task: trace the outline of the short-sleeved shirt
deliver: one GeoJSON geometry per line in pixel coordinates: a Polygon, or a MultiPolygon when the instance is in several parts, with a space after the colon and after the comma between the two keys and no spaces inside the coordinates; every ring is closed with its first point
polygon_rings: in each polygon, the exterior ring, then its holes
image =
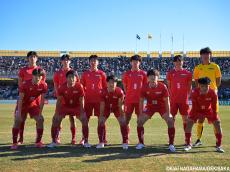
{"type": "Polygon", "coordinates": [[[215,63],[211,62],[211,63],[207,65],[201,64],[197,65],[194,70],[194,79],[196,80],[203,77],[208,77],[211,81],[210,85],[211,89],[217,90],[216,79],[216,78],[220,78],[222,76],[221,73],[219,66],[215,63]]]}

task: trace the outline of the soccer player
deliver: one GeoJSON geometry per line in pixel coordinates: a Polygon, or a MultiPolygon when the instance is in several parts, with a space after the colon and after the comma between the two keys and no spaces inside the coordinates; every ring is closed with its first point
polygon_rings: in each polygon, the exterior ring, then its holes
{"type": "Polygon", "coordinates": [[[36,122],[37,133],[37,137],[35,142],[35,146],[39,148],[43,147],[44,146],[41,140],[42,139],[43,131],[43,127],[44,119],[42,115],[42,112],[44,104],[45,94],[47,91],[47,84],[43,81],[42,80],[42,76],[43,78],[45,74],[42,69],[36,69],[32,70],[32,76],[33,74],[32,80],[28,80],[23,82],[19,89],[19,99],[17,103],[17,105],[14,122],[13,129],[12,127],[13,143],[10,149],[16,149],[18,148],[18,144],[17,140],[19,131],[20,129],[21,123],[27,114],[28,112],[30,116],[30,117],[34,119],[36,122]]]}
{"type": "Polygon", "coordinates": [[[136,147],[136,149],[142,149],[145,147],[144,142],[144,125],[146,121],[147,121],[157,112],[161,115],[162,119],[164,119],[168,127],[169,147],[170,152],[175,152],[176,150],[174,146],[175,129],[174,125],[174,121],[172,116],[170,113],[170,106],[168,89],[167,89],[166,85],[158,81],[159,76],[159,71],[157,70],[152,69],[147,72],[148,79],[148,83],[144,85],[141,92],[141,96],[139,104],[139,107],[140,113],[137,120],[137,129],[139,142],[136,147]],[[147,100],[147,104],[144,109],[144,100],[147,100]]]}
{"type": "MultiPolygon", "coordinates": [[[[53,82],[54,80],[54,87],[55,95],[58,96],[58,88],[60,88],[65,82],[66,84],[66,73],[71,70],[70,65],[71,62],[70,57],[68,54],[64,54],[63,56],[62,54],[61,60],[62,68],[58,71],[54,73],[53,82]]],[[[72,135],[71,144],[76,144],[76,129],[75,124],[74,117],[70,115],[69,117],[70,125],[70,130],[72,135]]],[[[61,127],[60,125],[59,132],[56,143],[60,143],[60,133],[61,127]]],[[[80,81],[78,75],[76,75],[77,82],[79,82],[80,81]]]]}
{"type": "Polygon", "coordinates": [[[223,153],[224,151],[221,147],[222,138],[222,134],[221,123],[218,115],[217,108],[217,95],[215,91],[216,90],[211,89],[210,86],[210,82],[209,78],[205,77],[198,79],[198,88],[194,89],[192,93],[192,108],[190,113],[189,113],[187,125],[186,130],[186,142],[187,146],[185,147],[185,151],[188,151],[192,149],[191,142],[191,133],[193,125],[196,121],[200,119],[203,120],[207,118],[209,123],[213,124],[214,127],[216,132],[215,131],[216,141],[216,151],[219,152],[223,153]]]}
{"type": "MultiPolygon", "coordinates": [[[[194,76],[196,87],[198,87],[198,79],[203,77],[207,77],[211,80],[210,84],[210,88],[213,89],[217,93],[219,87],[221,83],[221,72],[219,66],[215,63],[210,61],[210,60],[212,53],[211,49],[208,47],[207,47],[200,50],[201,61],[202,63],[196,66],[194,70],[194,76]]],[[[197,125],[197,139],[194,145],[195,146],[197,146],[202,145],[201,138],[203,130],[203,125],[204,121],[200,119],[199,118],[197,125]]],[[[217,100],[217,112],[218,110],[218,106],[219,102],[217,100]]],[[[215,128],[214,129],[215,131],[215,128]]]]}
{"type": "Polygon", "coordinates": [[[134,111],[135,109],[135,113],[138,117],[139,113],[139,104],[142,86],[146,84],[147,82],[147,77],[146,72],[140,69],[141,60],[141,56],[137,55],[133,55],[130,60],[131,60],[131,70],[127,71],[123,74],[122,83],[123,81],[124,90],[126,95],[125,100],[125,108],[124,108],[126,120],[128,135],[128,140],[129,138],[130,128],[129,123],[131,119],[132,114],[134,111]]]}
{"type": "Polygon", "coordinates": [[[84,147],[90,147],[90,145],[88,142],[88,134],[89,130],[88,125],[88,121],[84,112],[83,106],[84,90],[82,86],[78,81],[77,83],[77,73],[73,70],[69,70],[66,74],[66,78],[67,82],[61,86],[58,90],[58,95],[56,105],[55,115],[53,119],[54,119],[52,124],[51,131],[52,143],[47,146],[51,148],[55,147],[58,145],[56,141],[57,139],[59,128],[62,121],[65,117],[66,115],[70,115],[74,117],[74,116],[80,120],[82,124],[82,130],[84,138],[84,147]]]}
{"type": "Polygon", "coordinates": [[[103,148],[104,146],[104,133],[106,120],[107,120],[111,113],[115,113],[114,114],[117,119],[119,123],[121,132],[123,145],[122,144],[123,149],[127,149],[127,142],[128,144],[127,135],[127,128],[126,126],[124,113],[122,107],[124,99],[124,94],[121,88],[117,87],[117,80],[115,76],[113,75],[109,75],[106,80],[107,82],[107,88],[103,89],[101,97],[100,108],[100,114],[98,122],[98,128],[99,144],[95,147],[98,148],[103,148]]]}
{"type": "Polygon", "coordinates": [[[168,72],[166,76],[168,84],[168,87],[170,95],[170,110],[172,115],[175,121],[175,119],[178,111],[178,109],[182,117],[183,123],[183,124],[184,132],[186,127],[187,118],[189,111],[188,97],[189,97],[191,91],[192,79],[192,73],[185,69],[183,69],[183,63],[184,61],[182,55],[178,55],[173,58],[174,68],[168,72]]]}
{"type": "MultiPolygon", "coordinates": [[[[89,58],[90,69],[82,73],[81,82],[84,88],[85,92],[85,102],[84,107],[88,121],[93,114],[93,110],[95,116],[99,117],[100,113],[100,107],[101,93],[102,89],[106,88],[107,87],[106,78],[106,74],[102,71],[98,69],[98,63],[99,65],[98,56],[96,55],[91,55],[89,58]]],[[[104,136],[104,143],[107,144],[106,135],[106,127],[105,125],[104,136]]],[[[84,142],[84,138],[81,139],[83,140],[79,143],[83,144],[84,142]]]]}
{"type": "MultiPolygon", "coordinates": [[[[33,51],[29,51],[27,54],[27,58],[28,64],[27,66],[20,69],[18,75],[18,84],[19,88],[23,83],[24,81],[31,80],[32,78],[32,72],[34,69],[38,69],[42,67],[38,66],[37,65],[38,56],[37,52],[33,51]]],[[[23,138],[25,122],[27,117],[27,115],[25,115],[22,120],[21,123],[19,134],[19,137],[18,144],[22,144],[23,142],[23,138]]],[[[44,72],[44,76],[42,76],[42,80],[44,81],[46,80],[46,76],[44,72]]],[[[39,98],[38,101],[39,103],[39,98]]]]}

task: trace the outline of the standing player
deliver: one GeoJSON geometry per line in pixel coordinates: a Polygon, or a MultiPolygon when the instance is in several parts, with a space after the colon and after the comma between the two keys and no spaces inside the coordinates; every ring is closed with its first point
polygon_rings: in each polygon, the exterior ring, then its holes
{"type": "MultiPolygon", "coordinates": [[[[93,114],[93,110],[95,116],[99,117],[100,113],[100,107],[101,91],[107,87],[106,78],[106,74],[102,71],[98,69],[98,56],[96,55],[91,55],[89,58],[90,69],[86,71],[82,74],[81,81],[85,91],[85,102],[84,107],[88,121],[93,114]]],[[[104,141],[105,145],[107,143],[106,138],[106,127],[105,125],[104,136],[104,141]]],[[[84,139],[84,137],[81,142],[83,145],[84,139]]]]}
{"type": "Polygon", "coordinates": [[[176,55],[173,60],[174,64],[174,69],[168,72],[166,77],[167,79],[170,96],[170,110],[172,115],[174,119],[175,120],[177,112],[179,111],[182,117],[183,121],[183,127],[185,131],[187,118],[189,111],[188,97],[189,97],[191,91],[192,79],[192,73],[185,69],[183,69],[183,57],[180,55],[176,55]]]}
{"type": "Polygon", "coordinates": [[[98,124],[98,128],[99,144],[95,147],[98,148],[103,148],[104,146],[104,139],[105,123],[111,113],[115,113],[114,114],[118,121],[120,125],[121,134],[122,134],[123,145],[123,149],[127,149],[128,140],[127,139],[127,128],[126,126],[124,113],[122,107],[124,99],[124,94],[121,88],[117,87],[117,81],[116,76],[112,75],[107,77],[106,82],[107,80],[107,88],[102,91],[100,107],[100,114],[98,124]]]}
{"type": "Polygon", "coordinates": [[[55,114],[51,130],[52,141],[53,142],[47,146],[51,148],[57,146],[57,142],[56,142],[58,134],[59,127],[63,118],[67,115],[75,116],[81,121],[82,125],[82,129],[83,135],[85,140],[84,147],[91,147],[88,143],[88,121],[85,115],[83,107],[84,90],[82,86],[78,81],[77,83],[77,78],[78,76],[76,72],[72,70],[69,70],[66,74],[66,76],[67,82],[61,86],[58,90],[58,95],[57,99],[56,106],[55,114]]]}
{"type": "MultiPolygon", "coordinates": [[[[36,69],[42,68],[36,65],[38,57],[37,52],[33,51],[29,51],[27,54],[27,56],[28,66],[24,67],[19,70],[18,77],[18,84],[19,88],[23,83],[24,81],[31,80],[32,78],[32,72],[35,68],[36,69]]],[[[19,137],[18,144],[22,144],[23,142],[23,138],[25,122],[27,117],[25,114],[22,119],[19,133],[19,137]]],[[[45,73],[43,77],[42,75],[42,80],[45,81],[46,77],[45,73]]]]}
{"type": "Polygon", "coordinates": [[[11,149],[17,149],[18,147],[17,139],[21,124],[21,123],[27,114],[28,113],[29,113],[31,118],[32,118],[36,121],[37,135],[35,146],[39,148],[43,147],[43,143],[41,141],[43,133],[43,127],[44,119],[42,115],[42,112],[44,104],[45,94],[47,91],[47,84],[43,81],[42,80],[42,76],[43,78],[45,74],[42,69],[34,69],[32,72],[33,78],[32,76],[32,80],[28,80],[22,83],[22,84],[19,89],[19,101],[18,99],[16,110],[14,124],[12,130],[13,142],[13,146],[12,144],[11,149]]]}
{"type": "MultiPolygon", "coordinates": [[[[217,64],[210,61],[211,56],[212,52],[210,48],[208,47],[207,47],[200,50],[201,61],[202,63],[196,66],[194,70],[194,76],[196,87],[198,87],[198,79],[203,77],[207,77],[211,80],[210,87],[212,89],[217,93],[219,87],[221,83],[221,72],[219,67],[217,64]]],[[[197,125],[197,140],[194,145],[195,146],[197,146],[202,145],[201,138],[203,130],[203,126],[204,120],[199,119],[197,125]]],[[[219,102],[217,100],[217,112],[218,110],[218,106],[219,102]]],[[[215,127],[214,130],[215,132],[215,127]]]]}
{"type": "Polygon", "coordinates": [[[139,112],[139,105],[140,97],[142,86],[146,84],[147,82],[147,77],[146,72],[140,69],[141,58],[139,55],[135,55],[131,57],[131,70],[128,71],[123,74],[122,82],[123,82],[124,89],[126,94],[125,103],[125,112],[126,120],[128,135],[128,140],[129,138],[130,128],[129,123],[131,119],[132,113],[134,112],[134,108],[137,116],[138,116],[139,112]]]}
{"type": "MultiPolygon", "coordinates": [[[[63,56],[62,54],[61,61],[62,67],[59,71],[55,72],[53,79],[54,83],[54,88],[55,94],[58,98],[58,88],[60,88],[65,82],[66,84],[66,73],[71,70],[70,65],[71,61],[70,60],[70,56],[68,54],[64,54],[63,56]]],[[[71,144],[76,144],[76,129],[75,124],[74,117],[70,115],[69,117],[70,125],[70,129],[72,136],[71,144]]],[[[60,133],[61,127],[60,125],[59,132],[57,139],[57,143],[60,143],[60,133]]],[[[79,82],[79,78],[77,74],[77,82],[79,82]]]]}
{"type": "Polygon", "coordinates": [[[224,150],[221,148],[222,136],[221,122],[220,121],[217,110],[217,95],[214,89],[209,88],[210,82],[209,78],[205,77],[203,78],[198,79],[198,85],[199,87],[193,90],[192,95],[192,108],[190,113],[188,117],[188,121],[186,129],[186,142],[187,146],[185,147],[185,151],[190,151],[188,150],[192,149],[191,144],[191,133],[193,125],[196,121],[200,119],[203,120],[207,118],[209,123],[212,123],[215,129],[216,143],[216,151],[219,152],[224,153],[224,150]]]}
{"type": "Polygon", "coordinates": [[[147,120],[151,119],[152,115],[153,116],[157,111],[165,121],[168,127],[169,147],[170,152],[175,152],[176,150],[174,146],[175,129],[174,125],[174,121],[172,115],[171,116],[170,111],[169,94],[167,88],[164,84],[158,81],[159,75],[159,71],[152,69],[147,72],[148,80],[149,82],[143,86],[141,93],[141,96],[139,105],[140,113],[138,117],[137,124],[137,129],[139,142],[136,147],[136,149],[140,149],[144,148],[144,128],[143,126],[147,120]],[[144,100],[146,99],[147,100],[147,104],[143,111],[144,104],[144,100]]]}

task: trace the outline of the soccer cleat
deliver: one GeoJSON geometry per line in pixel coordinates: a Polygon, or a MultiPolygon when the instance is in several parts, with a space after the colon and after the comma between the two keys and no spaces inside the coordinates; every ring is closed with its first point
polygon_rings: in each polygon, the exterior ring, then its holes
{"type": "Polygon", "coordinates": [[[85,143],[84,138],[82,138],[79,143],[80,145],[84,145],[84,141],[85,143]]]}
{"type": "Polygon", "coordinates": [[[126,150],[128,149],[128,144],[127,143],[123,143],[122,146],[123,149],[126,150]]]}
{"type": "Polygon", "coordinates": [[[105,146],[105,144],[104,143],[100,143],[95,147],[98,149],[104,148],[105,146]]]}
{"type": "Polygon", "coordinates": [[[18,145],[19,144],[16,143],[12,144],[13,145],[9,148],[12,150],[17,150],[18,149],[18,145]]]}
{"type": "Polygon", "coordinates": [[[174,145],[170,144],[169,147],[170,152],[176,152],[176,149],[174,145]]]}
{"type": "Polygon", "coordinates": [[[190,145],[188,145],[183,149],[187,152],[192,149],[192,146],[190,145]]]}
{"type": "Polygon", "coordinates": [[[53,148],[58,146],[58,144],[54,142],[53,142],[48,145],[46,146],[49,148],[53,148]]]}
{"type": "Polygon", "coordinates": [[[72,145],[76,145],[76,140],[74,138],[71,142],[72,145]]]}
{"type": "Polygon", "coordinates": [[[197,147],[203,144],[202,143],[200,140],[201,139],[196,139],[198,140],[192,145],[195,147],[197,147]]]}
{"type": "Polygon", "coordinates": [[[225,151],[220,147],[216,147],[216,151],[220,153],[224,153],[225,151]]]}
{"type": "Polygon", "coordinates": [[[83,145],[83,147],[88,148],[92,147],[91,146],[89,143],[85,142],[83,145]]]}
{"type": "Polygon", "coordinates": [[[42,148],[46,146],[41,142],[37,142],[39,143],[35,143],[35,147],[38,148],[42,148]]]}
{"type": "Polygon", "coordinates": [[[138,145],[137,143],[136,149],[139,150],[144,148],[145,147],[144,144],[140,143],[138,145]]]}

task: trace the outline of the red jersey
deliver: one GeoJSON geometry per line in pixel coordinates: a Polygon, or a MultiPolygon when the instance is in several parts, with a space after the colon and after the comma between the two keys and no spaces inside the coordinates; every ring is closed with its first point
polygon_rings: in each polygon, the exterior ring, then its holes
{"type": "Polygon", "coordinates": [[[49,90],[48,89],[46,82],[42,81],[37,85],[32,83],[32,80],[27,80],[26,82],[25,80],[19,89],[19,90],[20,93],[24,93],[23,103],[22,107],[27,107],[38,106],[40,105],[40,95],[45,93],[49,90]]]}
{"type": "MultiPolygon", "coordinates": [[[[63,85],[65,82],[66,84],[66,74],[70,69],[71,71],[71,68],[67,70],[61,69],[60,70],[55,72],[54,75],[53,80],[55,84],[56,86],[57,84],[57,88],[60,88],[62,84],[63,85]]],[[[79,76],[77,74],[76,78],[77,76],[77,82],[81,81],[79,80],[79,76]]],[[[56,90],[55,93],[56,94],[59,92],[56,90]]]]}
{"type": "Polygon", "coordinates": [[[142,86],[146,84],[147,82],[147,76],[145,71],[141,70],[135,71],[130,70],[126,72],[125,72],[123,76],[122,81],[126,91],[126,100],[125,98],[126,103],[139,103],[142,86]]]}
{"type": "Polygon", "coordinates": [[[105,103],[105,108],[109,108],[116,109],[118,108],[118,105],[119,99],[123,100],[124,98],[124,94],[121,88],[117,87],[116,87],[114,91],[115,92],[109,92],[107,88],[105,89],[103,89],[101,96],[101,101],[104,101],[105,103]]]}
{"type": "Polygon", "coordinates": [[[198,114],[206,112],[210,112],[210,111],[214,113],[215,114],[217,114],[217,99],[218,99],[217,95],[213,89],[209,88],[208,93],[206,94],[201,94],[199,88],[197,88],[192,91],[192,106],[191,113],[194,114],[198,114]]]}
{"type": "Polygon", "coordinates": [[[170,86],[169,90],[170,94],[170,99],[175,103],[184,103],[188,101],[189,89],[189,85],[188,85],[192,80],[192,73],[187,70],[184,69],[176,71],[174,68],[173,70],[169,71],[166,76],[167,80],[170,82],[170,86]]]}
{"type": "Polygon", "coordinates": [[[70,108],[75,108],[80,105],[79,98],[84,96],[84,91],[82,86],[79,82],[75,82],[77,83],[72,87],[68,87],[67,84],[68,83],[63,84],[58,90],[58,95],[62,97],[62,105],[63,105],[70,108]]]}
{"type": "Polygon", "coordinates": [[[169,96],[168,90],[165,84],[158,82],[156,87],[150,87],[149,83],[143,86],[141,93],[141,97],[147,99],[147,106],[151,108],[161,109],[165,107],[165,103],[164,98],[169,96]]]}
{"type": "MultiPolygon", "coordinates": [[[[31,80],[32,80],[33,74],[32,76],[32,72],[33,70],[38,68],[41,69],[41,67],[39,66],[32,67],[26,66],[28,67],[24,67],[19,70],[18,76],[22,79],[22,84],[24,81],[31,80]]],[[[46,80],[46,76],[43,76],[42,79],[44,81],[46,80]]],[[[19,86],[20,88],[20,85],[19,86]]]]}
{"type": "Polygon", "coordinates": [[[107,86],[106,78],[106,74],[102,71],[101,70],[93,71],[88,70],[83,73],[81,78],[81,82],[84,88],[85,92],[85,101],[88,103],[95,103],[100,102],[101,97],[101,93],[102,89],[106,88],[107,86]]]}

